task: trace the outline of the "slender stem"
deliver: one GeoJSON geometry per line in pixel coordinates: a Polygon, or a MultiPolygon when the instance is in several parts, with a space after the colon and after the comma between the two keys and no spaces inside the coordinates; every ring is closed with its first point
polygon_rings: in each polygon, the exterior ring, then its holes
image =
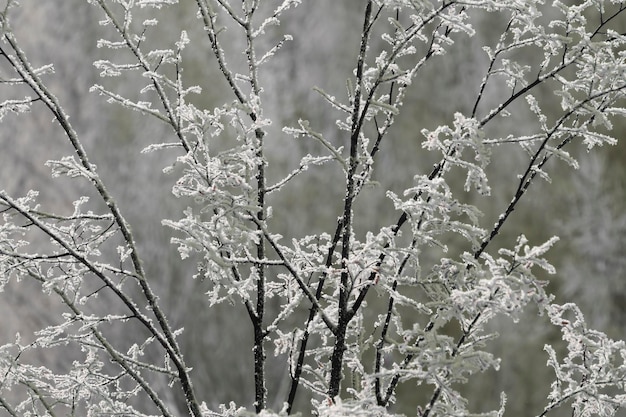
{"type": "MultiPolygon", "coordinates": [[[[91,327],[90,329],[93,336],[97,339],[100,344],[107,352],[112,361],[118,364],[142,389],[159,410],[163,417],[171,417],[172,415],[157,393],[148,385],[146,380],[139,372],[135,371],[129,361],[112,346],[101,332],[95,327],[91,327]]],[[[60,296],[63,301],[71,310],[75,317],[81,317],[81,313],[72,300],[68,298],[66,294],[58,288],[54,287],[55,293],[60,296]]],[[[44,277],[34,276],[34,278],[44,282],[44,277]]]]}
{"type": "MultiPolygon", "coordinates": [[[[266,331],[264,327],[266,266],[264,262],[255,264],[257,276],[256,294],[257,298],[256,309],[254,313],[247,306],[254,330],[254,352],[255,408],[257,414],[266,408],[266,402],[267,392],[265,384],[265,358],[264,343],[266,336],[266,331]]],[[[234,75],[229,69],[222,49],[219,43],[215,26],[216,14],[205,0],[196,0],[213,53],[217,60],[220,69],[230,88],[239,103],[248,105],[248,100],[236,82],[234,75]]],[[[234,21],[244,29],[246,37],[246,54],[249,73],[249,78],[253,94],[258,98],[261,91],[258,81],[257,65],[254,47],[254,39],[252,29],[252,16],[257,9],[255,5],[246,10],[244,18],[239,18],[227,2],[218,1],[234,21]]],[[[261,128],[255,128],[254,133],[256,142],[254,146],[258,162],[256,167],[257,193],[257,212],[253,220],[262,235],[265,221],[266,211],[265,197],[267,193],[263,144],[265,133],[261,128]]],[[[265,260],[265,240],[261,239],[256,245],[256,255],[259,260],[265,260]]],[[[248,115],[252,122],[256,122],[259,116],[251,109],[248,115]]]]}
{"type": "MultiPolygon", "coordinates": [[[[622,85],[615,88],[606,90],[590,95],[573,107],[555,123],[554,127],[550,131],[545,133],[545,137],[542,141],[529,162],[525,171],[521,176],[517,188],[511,201],[502,215],[500,215],[489,235],[484,239],[479,248],[474,254],[474,258],[478,259],[492,240],[493,240],[530,186],[536,176],[551,157],[551,152],[544,152],[550,140],[554,137],[569,118],[576,114],[576,111],[592,100],[619,90],[626,88],[626,85],[622,85]]],[[[562,148],[571,141],[574,135],[569,135],[562,140],[556,148],[558,150],[562,148]]],[[[581,124],[584,126],[593,122],[593,116],[581,124]]]]}
{"type": "MultiPolygon", "coordinates": [[[[161,103],[167,114],[167,118],[185,151],[189,152],[191,148],[182,131],[179,121],[179,116],[172,106],[164,88],[161,83],[156,77],[152,76],[150,78],[161,103]]],[[[133,54],[145,72],[151,71],[148,61],[141,51],[138,44],[134,43],[131,39],[125,25],[120,25],[115,16],[103,0],[98,0],[98,3],[124,41],[127,47],[133,54]]]]}
{"type": "MultiPolygon", "coordinates": [[[[353,304],[349,309],[349,314],[350,318],[356,314],[369,291],[370,286],[368,285],[362,287],[353,304]]],[[[436,165],[429,175],[429,179],[433,179],[440,176],[444,171],[446,162],[445,158],[436,165]]],[[[430,40],[427,52],[421,61],[421,65],[430,59],[434,54],[435,35],[433,35],[430,40]]],[[[408,219],[408,215],[403,212],[394,226],[392,230],[395,237],[399,233],[400,229],[408,219]]],[[[426,21],[431,21],[440,13],[453,3],[444,3],[437,11],[430,15],[426,21]]],[[[374,269],[379,268],[386,257],[385,253],[381,253],[374,269]]],[[[443,26],[446,37],[452,29],[440,23],[434,32],[443,26]]],[[[365,103],[366,109],[369,104],[373,96],[373,89],[365,103]]],[[[368,280],[372,281],[375,279],[376,273],[372,272],[368,280]]],[[[415,200],[422,196],[421,191],[412,198],[415,200]]],[[[397,54],[400,50],[398,46],[394,51],[393,55],[397,54]]],[[[416,35],[415,28],[411,32],[411,37],[416,35]]],[[[453,149],[448,152],[449,155],[454,153],[453,149]]],[[[377,140],[374,150],[379,143],[379,140],[377,140]]],[[[378,80],[374,87],[378,87],[378,80]]],[[[418,27],[421,27],[426,23],[424,23],[418,27]]],[[[386,249],[388,244],[383,247],[386,249]]],[[[362,119],[359,123],[363,123],[362,119]]],[[[406,44],[406,41],[401,44],[406,44]]],[[[415,69],[419,68],[416,65],[415,69]]],[[[364,108],[363,112],[367,111],[364,108]]]]}
{"type": "MultiPolygon", "coordinates": [[[[309,329],[314,318],[318,310],[318,304],[313,304],[309,310],[309,315],[307,319],[302,338],[301,337],[300,347],[293,375],[291,377],[291,385],[287,402],[287,413],[290,414],[296,397],[297,392],[305,358],[306,350],[310,334],[309,329]]],[[[332,264],[333,255],[340,239],[342,229],[340,220],[335,231],[335,234],[327,253],[325,265],[325,270],[328,270],[332,264]]],[[[326,273],[320,277],[314,298],[319,301],[321,297],[326,277],[327,277],[326,273]]]]}
{"type": "Polygon", "coordinates": [[[336,326],[321,308],[318,301],[321,296],[317,297],[313,294],[295,268],[287,259],[282,249],[265,228],[254,215],[251,215],[251,220],[262,227],[262,234],[281,260],[282,264],[296,281],[299,287],[312,304],[313,308],[315,308],[316,313],[319,313],[323,321],[327,326],[330,331],[335,335],[337,331],[336,326]]]}
{"type": "MultiPolygon", "coordinates": [[[[451,358],[456,357],[459,353],[462,346],[475,328],[483,314],[489,307],[484,306],[474,317],[472,321],[468,327],[464,329],[462,334],[456,344],[451,354],[450,353],[451,358]]],[[[432,411],[435,404],[439,399],[441,395],[442,390],[441,386],[438,386],[433,393],[431,399],[420,417],[428,417],[432,411]]],[[[490,296],[490,301],[496,296],[499,291],[498,287],[490,296]]]]}
{"type": "MultiPolygon", "coordinates": [[[[173,332],[146,278],[146,274],[140,259],[138,248],[132,233],[130,227],[123,216],[119,207],[108,191],[101,179],[90,162],[86,152],[67,116],[56,98],[48,89],[27,60],[25,55],[11,34],[5,34],[4,38],[8,42],[15,52],[19,63],[14,61],[5,53],[5,57],[10,60],[11,64],[33,91],[44,103],[53,114],[61,126],[74,149],[83,167],[89,174],[89,178],[112,215],[125,241],[131,249],[131,260],[136,273],[139,285],[163,332],[162,335],[147,319],[144,323],[148,329],[160,342],[170,355],[176,366],[188,406],[195,417],[202,416],[194,391],[192,383],[173,332]]],[[[105,280],[105,276],[86,259],[55,235],[50,236],[74,252],[73,256],[92,270],[96,275],[105,280]]],[[[128,307],[132,303],[118,291],[116,293],[128,307]]],[[[29,213],[21,210],[21,214],[36,221],[29,213]]],[[[3,195],[3,200],[10,204],[8,196],[3,195]]],[[[45,231],[45,226],[38,222],[40,230],[45,231]]],[[[115,286],[109,283],[108,285],[115,291],[115,286]]],[[[14,208],[20,210],[13,202],[14,208]]]]}
{"type": "Polygon", "coordinates": [[[205,28],[213,53],[218,61],[219,67],[230,88],[235,95],[239,103],[243,104],[247,101],[243,93],[236,83],[234,75],[228,68],[223,51],[217,39],[217,32],[215,25],[216,14],[207,3],[206,0],[196,0],[200,15],[202,18],[205,28]]]}
{"type": "MultiPolygon", "coordinates": [[[[263,262],[255,265],[257,276],[257,282],[256,291],[257,295],[256,316],[253,321],[254,333],[254,345],[253,349],[254,357],[255,401],[255,409],[258,414],[266,408],[267,389],[265,383],[265,366],[266,356],[264,346],[266,334],[264,327],[265,304],[266,266],[263,262]]],[[[256,143],[257,171],[256,175],[257,185],[257,206],[256,222],[259,233],[263,235],[263,227],[265,220],[265,204],[266,185],[264,151],[264,131],[258,128],[254,130],[256,143]]],[[[259,99],[260,89],[258,82],[258,76],[251,22],[255,8],[251,8],[246,14],[243,26],[245,30],[247,43],[246,52],[249,70],[250,83],[255,96],[259,99]]],[[[256,246],[257,259],[265,260],[265,239],[260,238],[256,246]]],[[[251,111],[250,116],[254,123],[257,119],[257,114],[251,111]]]]}
{"type": "MultiPolygon", "coordinates": [[[[178,352],[174,351],[168,342],[167,337],[160,332],[158,330],[149,318],[145,316],[128,296],[98,268],[85,257],[74,249],[65,241],[14,201],[3,192],[0,192],[0,199],[13,209],[17,211],[33,225],[58,243],[62,247],[66,250],[68,254],[78,262],[85,266],[109,288],[113,291],[116,295],[128,308],[136,319],[144,325],[152,336],[161,344],[176,367],[183,386],[188,383],[191,389],[191,380],[183,381],[183,373],[187,378],[185,365],[182,361],[182,358],[178,352]]],[[[68,307],[72,308],[71,301],[62,293],[57,291],[68,307]]],[[[201,414],[194,414],[195,417],[201,417],[201,414]]],[[[117,362],[112,354],[111,359],[117,362]]],[[[188,405],[193,411],[193,406],[189,404],[188,405]]],[[[128,374],[135,379],[132,373],[128,374]]]]}
{"type": "Polygon", "coordinates": [[[370,19],[372,11],[372,1],[369,0],[366,7],[359,55],[356,74],[356,83],[352,115],[352,125],[350,143],[350,159],[349,170],[347,174],[347,182],[342,221],[343,226],[341,252],[341,271],[338,307],[338,316],[337,331],[335,335],[335,343],[331,357],[331,371],[328,392],[329,399],[335,398],[339,393],[341,384],[344,352],[346,348],[346,334],[350,318],[348,305],[349,293],[349,267],[352,227],[353,205],[355,194],[355,175],[359,164],[358,159],[358,147],[362,124],[361,119],[361,109],[360,105],[363,86],[363,73],[367,48],[369,39],[370,19]]]}

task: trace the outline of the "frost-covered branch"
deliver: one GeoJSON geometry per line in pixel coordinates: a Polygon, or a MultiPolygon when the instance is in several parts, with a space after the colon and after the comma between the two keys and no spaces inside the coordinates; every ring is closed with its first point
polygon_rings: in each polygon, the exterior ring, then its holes
{"type": "MultiPolygon", "coordinates": [[[[574,304],[554,305],[547,278],[557,273],[547,255],[557,237],[536,245],[535,234],[515,222],[535,183],[563,176],[559,161],[578,169],[577,149],[616,144],[626,97],[626,38],[620,25],[626,6],[618,2],[588,1],[578,5],[508,0],[368,0],[357,10],[333,3],[345,15],[334,30],[332,20],[307,15],[317,8],[299,0],[195,0],[89,0],[102,19],[92,60],[103,81],[90,89],[140,121],[115,126],[117,113],[106,113],[106,122],[82,138],[80,122],[52,91],[63,78],[50,65],[32,66],[10,25],[13,1],[0,13],[2,61],[0,119],[9,123],[45,109],[73,153],[45,163],[72,198],[55,203],[5,178],[0,193],[0,289],[20,288],[25,279],[57,302],[44,328],[0,346],[0,407],[9,415],[117,414],[219,416],[313,414],[324,416],[389,416],[415,409],[420,417],[473,415],[476,375],[500,369],[497,327],[501,320],[529,320],[528,310],[539,309],[562,333],[566,349],[544,347],[555,378],[542,409],[527,411],[540,417],[570,405],[575,416],[614,415],[624,406],[624,344],[588,327],[574,304]],[[30,362],[40,349],[63,349],[62,365],[30,362]],[[141,153],[122,141],[103,144],[110,128],[126,129],[141,153]],[[322,54],[339,46],[353,50],[346,60],[322,54]],[[115,153],[115,167],[88,151],[115,153]],[[322,87],[298,85],[318,75],[322,87]],[[236,339],[225,354],[217,348],[236,339]],[[169,242],[178,252],[175,258],[165,247],[169,242]],[[490,167],[493,158],[507,168],[490,167]],[[85,183],[92,199],[81,195],[85,183]],[[126,181],[139,189],[124,190],[126,181]]],[[[497,409],[484,415],[501,416],[516,393],[504,392],[489,403],[497,409]]]]}

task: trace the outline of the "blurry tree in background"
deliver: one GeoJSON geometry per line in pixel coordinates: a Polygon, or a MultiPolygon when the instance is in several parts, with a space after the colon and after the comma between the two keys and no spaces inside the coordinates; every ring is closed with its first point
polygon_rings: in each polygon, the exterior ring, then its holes
{"type": "Polygon", "coordinates": [[[578,5],[532,1],[349,0],[344,1],[104,0],[49,2],[8,0],[2,6],[0,180],[0,310],[4,315],[0,353],[0,414],[5,415],[265,415],[469,415],[615,415],[626,404],[623,323],[626,219],[623,214],[622,168],[597,147],[615,144],[624,131],[626,79],[626,4],[619,1],[588,1],[578,5]],[[564,239],[549,254],[557,231],[564,239]]]}

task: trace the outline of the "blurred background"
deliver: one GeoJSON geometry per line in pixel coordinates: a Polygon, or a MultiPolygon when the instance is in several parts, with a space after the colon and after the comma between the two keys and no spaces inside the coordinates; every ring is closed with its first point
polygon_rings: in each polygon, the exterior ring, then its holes
{"type": "MultiPolygon", "coordinates": [[[[175,178],[161,172],[178,155],[173,152],[139,153],[147,144],[170,140],[171,132],[155,120],[109,103],[88,89],[96,82],[130,97],[138,97],[138,78],[100,79],[92,61],[111,55],[111,51],[95,47],[98,39],[112,34],[98,24],[101,11],[82,0],[47,1],[25,0],[14,10],[13,31],[34,65],[54,64],[55,74],[47,77],[50,87],[63,104],[92,159],[126,215],[139,242],[146,269],[174,327],[185,327],[181,340],[189,364],[193,364],[196,389],[213,406],[231,401],[248,406],[253,400],[251,333],[248,319],[242,306],[223,304],[208,310],[205,300],[206,283],[193,280],[196,264],[181,262],[175,247],[170,244],[171,231],[161,226],[161,218],[178,218],[184,206],[169,192],[175,178]]],[[[626,145],[622,139],[626,131],[626,123],[617,120],[613,129],[619,145],[588,151],[575,143],[569,150],[581,163],[577,171],[556,160],[547,165],[553,183],[537,180],[488,252],[495,254],[498,245],[511,247],[521,232],[535,245],[556,234],[562,239],[547,256],[557,268],[557,275],[545,277],[558,302],[576,301],[590,324],[618,339],[626,337],[626,145]]],[[[261,73],[265,91],[263,97],[274,123],[268,138],[271,183],[296,167],[302,155],[320,153],[319,144],[282,135],[280,126],[294,126],[299,118],[311,120],[311,126],[335,142],[343,139],[334,122],[338,116],[311,87],[317,86],[341,98],[356,61],[364,4],[362,0],[316,0],[288,12],[280,26],[267,33],[268,46],[288,33],[295,37],[261,73]]],[[[437,157],[422,150],[420,129],[451,123],[455,111],[470,113],[487,63],[481,46],[495,44],[502,24],[487,13],[477,18],[474,38],[461,37],[445,56],[430,61],[411,88],[400,115],[379,155],[373,178],[381,184],[368,190],[359,200],[357,234],[396,222],[398,214],[385,196],[385,189],[401,193],[417,174],[428,173],[437,157]]],[[[501,370],[478,376],[463,389],[470,400],[470,409],[484,411],[498,407],[499,391],[508,392],[507,416],[539,415],[545,404],[552,373],[545,365],[547,357],[543,349],[545,343],[558,343],[560,333],[534,311],[527,311],[527,319],[515,324],[505,318],[491,324],[501,335],[488,348],[503,360],[501,370]]],[[[44,161],[72,153],[62,133],[39,103],[30,114],[6,117],[0,128],[0,188],[17,197],[32,189],[39,190],[44,210],[68,212],[78,195],[92,193],[85,182],[52,179],[44,161]]],[[[272,199],[275,228],[286,237],[333,231],[344,189],[340,170],[327,166],[297,178],[281,195],[272,199]]],[[[181,28],[187,30],[193,43],[186,51],[184,75],[188,84],[200,84],[204,89],[196,104],[210,108],[232,99],[208,47],[192,1],[181,1],[180,5],[160,12],[162,21],[149,38],[150,46],[166,49],[178,40],[181,28]]],[[[0,296],[0,345],[13,340],[17,331],[24,335],[46,326],[63,307],[44,295],[36,284],[26,281],[8,286],[0,296]]],[[[512,197],[527,157],[523,150],[510,143],[495,149],[489,172],[493,195],[487,199],[466,196],[483,211],[485,228],[493,224],[512,197]]],[[[269,360],[270,406],[279,409],[289,387],[284,362],[269,360]]],[[[397,411],[415,415],[415,398],[431,393],[417,386],[400,391],[397,411]]],[[[529,116],[521,111],[487,133],[495,137],[523,130],[529,116]]],[[[222,36],[233,66],[242,58],[239,35],[222,36]]],[[[72,361],[70,351],[41,356],[41,360],[62,368],[72,361]]],[[[544,108],[547,113],[561,111],[556,99],[554,109],[544,108]]],[[[462,177],[454,187],[462,192],[462,177]]],[[[6,74],[6,62],[0,63],[0,70],[6,74]]],[[[122,331],[114,337],[128,337],[122,331]]]]}

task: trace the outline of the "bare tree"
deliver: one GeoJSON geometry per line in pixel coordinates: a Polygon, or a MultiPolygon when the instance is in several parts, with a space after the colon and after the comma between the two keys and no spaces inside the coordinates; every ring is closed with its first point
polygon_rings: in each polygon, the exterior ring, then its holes
{"type": "MultiPolygon", "coordinates": [[[[93,63],[103,77],[129,77],[137,82],[137,91],[117,91],[104,80],[91,91],[168,128],[169,138],[151,143],[143,152],[178,152],[164,169],[174,180],[172,195],[186,207],[180,217],[161,221],[174,232],[181,263],[197,265],[193,279],[207,281],[206,310],[226,301],[242,307],[252,327],[251,341],[254,413],[268,415],[314,412],[318,415],[391,415],[395,410],[400,386],[417,383],[426,397],[416,413],[421,416],[469,415],[468,401],[459,389],[477,374],[500,365],[488,349],[490,320],[504,315],[516,320],[529,305],[535,305],[562,333],[568,351],[561,355],[545,346],[555,378],[543,409],[530,411],[540,417],[569,404],[575,416],[614,415],[625,403],[625,345],[587,327],[579,309],[572,303],[557,305],[536,273],[538,268],[552,275],[556,271],[544,257],[557,238],[533,246],[522,233],[511,248],[494,248],[494,241],[532,184],[541,179],[549,180],[549,163],[557,159],[577,168],[569,148],[613,144],[612,120],[625,115],[626,69],[626,34],[618,30],[626,5],[619,1],[590,1],[571,6],[556,1],[549,7],[538,1],[470,1],[368,0],[354,3],[353,13],[359,13],[360,35],[345,91],[316,91],[337,115],[335,129],[311,119],[283,125],[274,99],[282,87],[267,71],[293,36],[306,37],[306,33],[282,34],[278,27],[301,1],[196,0],[197,30],[182,30],[176,39],[157,39],[159,23],[171,10],[189,11],[175,0],[89,0],[101,12],[103,58],[93,63]],[[489,13],[496,35],[483,47],[485,57],[480,84],[470,86],[471,110],[448,115],[449,124],[412,134],[436,160],[432,168],[400,167],[414,173],[414,183],[404,191],[385,190],[389,210],[396,212],[396,221],[361,229],[357,227],[382,149],[393,145],[394,125],[407,112],[402,103],[426,67],[446,68],[446,54],[454,51],[455,41],[475,35],[473,25],[489,13]],[[326,231],[286,239],[277,232],[282,221],[308,222],[307,215],[272,203],[311,172],[323,171],[329,183],[342,185],[336,220],[326,231]],[[510,198],[493,226],[467,197],[491,198],[487,169],[494,148],[521,149],[527,154],[510,198]],[[206,63],[217,67],[228,94],[217,107],[203,108],[201,97],[219,82],[212,77],[191,85],[184,71],[189,51],[207,53],[206,63]],[[316,142],[319,153],[289,158],[290,168],[274,162],[273,154],[283,142],[296,139],[316,142]],[[267,361],[271,352],[285,364],[286,390],[268,390],[267,361]],[[526,124],[503,136],[498,126],[520,117],[526,124]],[[294,406],[303,389],[313,398],[312,405],[294,406]],[[561,108],[557,114],[544,111],[556,97],[561,108]],[[268,410],[269,399],[285,405],[275,414],[268,410]]],[[[183,330],[173,327],[144,262],[141,247],[127,218],[49,84],[55,78],[52,65],[34,66],[10,26],[17,2],[8,1],[1,15],[4,95],[14,95],[0,104],[0,118],[44,106],[71,146],[72,154],[46,162],[55,177],[68,177],[89,185],[91,198],[80,197],[66,211],[48,211],[35,190],[18,195],[0,190],[0,283],[30,279],[65,306],[65,313],[27,340],[20,337],[0,349],[1,407],[8,415],[244,415],[246,410],[233,403],[209,409],[221,400],[194,389],[194,374],[212,371],[211,363],[188,363],[177,338],[183,330]],[[32,362],[32,351],[69,349],[75,360],[58,370],[32,362]],[[124,340],[110,336],[115,332],[129,335],[124,340]]],[[[502,393],[499,408],[490,415],[503,415],[507,397],[502,393]]],[[[205,332],[224,333],[230,328],[208,328],[205,332]]],[[[320,195],[315,204],[332,204],[320,195]]]]}

